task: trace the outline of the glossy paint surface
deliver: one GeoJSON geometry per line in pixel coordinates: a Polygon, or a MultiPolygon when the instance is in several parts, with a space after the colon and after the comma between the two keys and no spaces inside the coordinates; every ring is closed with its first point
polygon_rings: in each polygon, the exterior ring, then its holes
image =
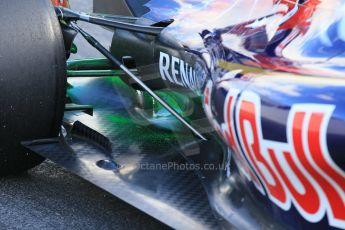
{"type": "Polygon", "coordinates": [[[281,1],[263,0],[210,0],[206,1],[184,0],[151,0],[145,5],[151,10],[144,17],[156,20],[172,19],[176,21],[162,33],[160,40],[166,43],[173,38],[178,40],[181,50],[195,54],[201,60],[206,63],[208,76],[198,90],[203,93],[205,112],[210,122],[225,144],[231,148],[230,152],[234,160],[231,172],[223,177],[222,182],[209,188],[210,200],[216,212],[231,225],[241,229],[264,228],[283,228],[306,229],[345,228],[345,159],[344,155],[345,125],[344,102],[345,76],[344,72],[345,32],[345,2],[338,0],[281,1]]]}
{"type": "Polygon", "coordinates": [[[69,7],[69,1],[67,0],[52,0],[52,2],[54,6],[58,6],[69,7]]]}

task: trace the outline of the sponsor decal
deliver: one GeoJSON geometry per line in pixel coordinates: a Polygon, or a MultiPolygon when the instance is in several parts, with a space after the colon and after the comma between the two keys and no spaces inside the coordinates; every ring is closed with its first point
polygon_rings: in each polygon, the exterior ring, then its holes
{"type": "Polygon", "coordinates": [[[52,0],[52,2],[54,6],[58,6],[69,7],[69,4],[68,0],[52,0]]]}
{"type": "MultiPolygon", "coordinates": [[[[230,89],[227,95],[224,107],[224,122],[221,126],[221,137],[234,149],[234,156],[239,164],[241,171],[249,181],[252,181],[255,186],[263,195],[267,195],[270,200],[283,210],[288,211],[293,205],[304,219],[313,223],[318,222],[326,216],[330,226],[345,229],[345,172],[337,166],[331,157],[326,142],[328,124],[335,109],[335,105],[315,104],[294,104],[289,113],[286,131],[287,137],[287,142],[283,143],[264,139],[261,124],[261,100],[258,94],[248,91],[241,92],[236,89],[230,89]]],[[[212,120],[209,103],[210,98],[206,98],[208,104],[205,104],[205,109],[212,120]]],[[[208,84],[205,90],[205,95],[209,97],[212,84],[208,84]]]]}
{"type": "Polygon", "coordinates": [[[159,64],[159,68],[160,74],[163,80],[187,88],[194,90],[201,88],[204,81],[206,77],[204,72],[202,72],[202,67],[196,64],[198,75],[195,69],[188,63],[176,57],[170,55],[163,52],[160,52],[159,64]]]}

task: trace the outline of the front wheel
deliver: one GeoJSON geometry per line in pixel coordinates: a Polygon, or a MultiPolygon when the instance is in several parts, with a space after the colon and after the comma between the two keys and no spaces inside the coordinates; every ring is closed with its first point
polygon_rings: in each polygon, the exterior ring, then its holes
{"type": "Polygon", "coordinates": [[[1,36],[0,49],[0,163],[0,175],[15,174],[31,168],[42,162],[43,158],[21,146],[20,142],[30,140],[57,137],[60,128],[64,109],[66,77],[66,66],[65,51],[61,29],[50,0],[11,0],[7,1],[0,1],[0,32],[1,36]]]}

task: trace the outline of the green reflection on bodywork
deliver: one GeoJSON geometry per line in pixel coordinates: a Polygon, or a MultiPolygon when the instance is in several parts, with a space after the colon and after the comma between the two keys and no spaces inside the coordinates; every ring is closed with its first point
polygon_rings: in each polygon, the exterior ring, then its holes
{"type": "Polygon", "coordinates": [[[105,79],[107,83],[108,82],[113,85],[117,87],[122,87],[120,88],[126,89],[130,91],[133,91],[133,89],[128,86],[120,77],[109,77],[105,78],[105,79]]]}
{"type": "Polygon", "coordinates": [[[114,115],[112,115],[108,117],[109,121],[116,123],[124,124],[128,124],[133,123],[133,121],[130,116],[114,115]]]}
{"type": "MultiPolygon", "coordinates": [[[[172,92],[166,92],[158,91],[157,94],[181,115],[184,116],[186,115],[183,110],[183,98],[179,94],[172,92]]],[[[161,104],[154,101],[153,103],[154,107],[154,115],[157,116],[171,116],[171,115],[161,104]]]]}
{"type": "MultiPolygon", "coordinates": [[[[137,91],[127,84],[119,77],[114,77],[113,76],[101,78],[106,82],[113,87],[118,94],[130,98],[135,102],[140,94],[144,97],[142,97],[145,102],[142,109],[141,118],[150,124],[155,127],[157,134],[153,136],[143,135],[143,133],[137,134],[137,130],[128,134],[134,138],[144,138],[148,140],[152,138],[158,138],[161,140],[166,138],[170,139],[174,138],[174,134],[169,131],[180,131],[186,130],[175,117],[170,114],[163,106],[152,98],[148,93],[141,91],[137,91]],[[162,127],[165,130],[161,130],[162,127]]],[[[166,89],[155,92],[188,121],[193,120],[192,115],[194,111],[194,105],[198,106],[201,101],[200,99],[192,99],[186,94],[166,89]]],[[[137,126],[137,120],[132,120],[130,113],[126,116],[115,114],[108,117],[108,122],[116,123],[120,125],[133,124],[137,126]]],[[[73,86],[68,88],[68,94],[73,100],[72,95],[73,86]]],[[[77,65],[73,67],[79,66],[77,65]]]]}
{"type": "Polygon", "coordinates": [[[76,54],[78,51],[78,49],[75,43],[72,43],[70,50],[70,51],[72,54],[76,54]]]}
{"type": "MultiPolygon", "coordinates": [[[[184,94],[168,90],[155,91],[155,93],[161,97],[165,101],[180,114],[187,119],[193,109],[190,105],[191,103],[190,99],[186,96],[184,94]]],[[[155,100],[146,92],[142,92],[145,103],[148,107],[147,109],[152,109],[153,118],[169,117],[173,117],[162,105],[155,100]]],[[[121,91],[120,93],[125,93],[133,96],[138,93],[132,88],[125,83],[121,78],[117,77],[107,77],[105,80],[115,86],[116,90],[121,91]]],[[[193,100],[193,103],[201,103],[201,99],[193,100]]]]}
{"type": "MultiPolygon", "coordinates": [[[[167,132],[166,130],[162,130],[151,126],[144,126],[138,125],[134,122],[130,116],[120,115],[109,115],[106,119],[114,124],[118,124],[117,128],[118,126],[122,130],[122,134],[126,137],[125,139],[129,144],[133,142],[142,142],[142,141],[150,143],[164,143],[168,141],[176,140],[176,135],[172,132],[167,132]]],[[[185,135],[187,139],[187,134],[179,134],[178,136],[183,138],[185,135]]]]}

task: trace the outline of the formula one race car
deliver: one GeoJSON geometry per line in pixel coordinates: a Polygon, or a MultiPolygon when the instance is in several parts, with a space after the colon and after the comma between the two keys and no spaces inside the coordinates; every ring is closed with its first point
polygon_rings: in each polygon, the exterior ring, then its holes
{"type": "Polygon", "coordinates": [[[0,50],[0,174],[5,175],[22,172],[39,164],[45,159],[49,159],[172,227],[180,229],[345,229],[345,71],[345,2],[341,0],[204,0],[94,0],[94,12],[88,14],[74,11],[66,0],[1,0],[0,5],[1,37],[0,50]],[[78,33],[105,57],[69,60],[71,53],[76,53],[78,45],[73,42],[78,33]],[[113,33],[111,48],[106,48],[80,25],[79,21],[95,24],[113,33]]]}

